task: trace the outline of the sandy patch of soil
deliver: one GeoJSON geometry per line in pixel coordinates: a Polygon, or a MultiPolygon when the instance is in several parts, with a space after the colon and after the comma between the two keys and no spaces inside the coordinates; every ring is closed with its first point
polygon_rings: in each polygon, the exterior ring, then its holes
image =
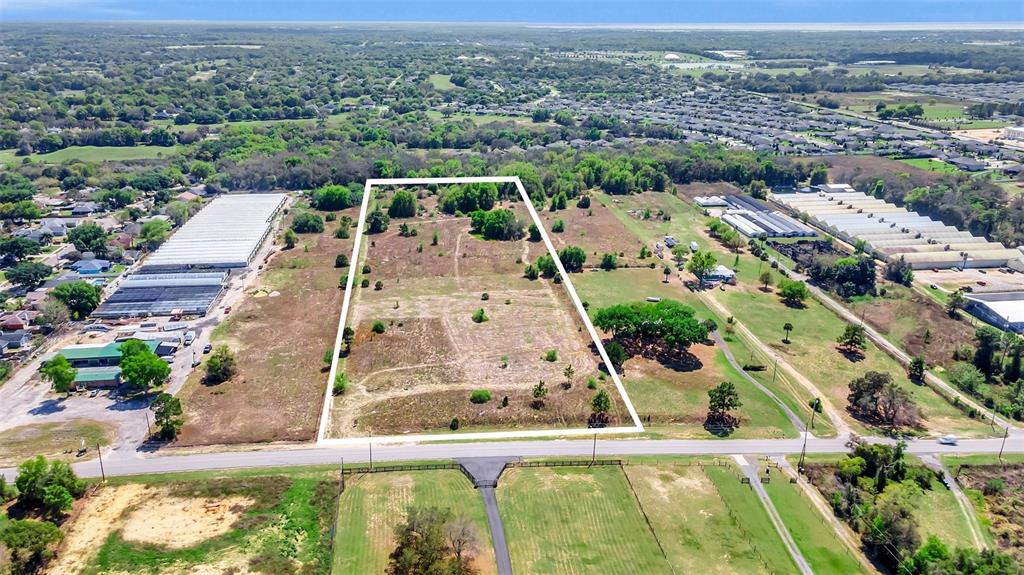
{"type": "Polygon", "coordinates": [[[55,560],[49,564],[45,572],[54,575],[79,573],[98,550],[109,535],[117,528],[125,511],[140,498],[146,489],[143,485],[129,484],[122,486],[105,488],[81,501],[84,508],[67,529],[65,538],[55,560]]]}
{"type": "Polygon", "coordinates": [[[150,497],[147,501],[135,508],[126,520],[122,529],[122,537],[127,541],[159,545],[176,549],[191,547],[203,541],[227,533],[245,510],[254,503],[251,499],[237,496],[218,499],[206,498],[150,497]]]}

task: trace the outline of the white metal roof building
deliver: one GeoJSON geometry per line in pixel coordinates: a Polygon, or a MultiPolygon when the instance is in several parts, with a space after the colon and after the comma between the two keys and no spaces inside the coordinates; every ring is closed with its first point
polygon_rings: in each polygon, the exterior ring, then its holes
{"type": "Polygon", "coordinates": [[[975,294],[964,294],[966,302],[965,309],[980,319],[1000,328],[1020,332],[1024,331],[1024,292],[1016,292],[987,293],[975,294]]]}
{"type": "Polygon", "coordinates": [[[202,268],[242,268],[248,266],[272,229],[272,221],[285,202],[286,194],[247,194],[222,196],[213,200],[188,221],[169,239],[147,258],[141,271],[169,271],[202,268]]]}
{"type": "Polygon", "coordinates": [[[832,234],[850,243],[862,240],[876,256],[886,260],[903,258],[915,268],[988,267],[999,267],[1022,257],[1021,251],[993,242],[871,196],[854,191],[850,192],[819,192],[815,194],[772,194],[771,199],[792,211],[803,215],[832,234]]]}

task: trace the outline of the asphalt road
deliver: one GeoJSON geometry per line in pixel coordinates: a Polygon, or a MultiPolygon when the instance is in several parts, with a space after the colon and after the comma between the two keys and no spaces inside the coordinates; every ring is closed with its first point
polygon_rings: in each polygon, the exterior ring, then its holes
{"type": "MultiPolygon", "coordinates": [[[[109,476],[309,465],[340,465],[343,459],[347,464],[369,461],[369,444],[357,447],[317,447],[271,448],[259,450],[183,454],[114,455],[103,458],[103,471],[109,476]]],[[[443,460],[479,457],[590,457],[596,443],[591,440],[551,440],[547,441],[522,441],[416,444],[374,444],[373,461],[443,460]]],[[[721,440],[673,440],[623,439],[596,441],[597,457],[653,455],[693,455],[716,456],[741,455],[792,455],[801,453],[803,439],[721,440]]],[[[907,452],[917,455],[942,455],[983,453],[997,454],[1002,444],[1002,439],[962,439],[957,446],[940,445],[934,440],[910,441],[907,452]]],[[[807,453],[843,453],[847,451],[846,440],[842,438],[826,439],[808,438],[807,453]]],[[[97,477],[101,475],[100,460],[92,460],[74,465],[75,472],[84,477],[97,477]]],[[[1006,442],[1005,453],[1024,453],[1024,438],[1011,436],[1006,442]]],[[[0,470],[8,479],[13,477],[14,469],[0,470]]],[[[888,439],[868,438],[872,442],[893,442],[888,439]]]]}

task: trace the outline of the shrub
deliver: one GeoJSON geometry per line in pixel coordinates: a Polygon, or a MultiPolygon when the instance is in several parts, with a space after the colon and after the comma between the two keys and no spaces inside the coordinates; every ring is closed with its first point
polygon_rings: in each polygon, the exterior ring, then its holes
{"type": "Polygon", "coordinates": [[[472,321],[476,323],[481,323],[485,322],[489,320],[484,311],[481,307],[472,314],[472,321]]]}
{"type": "Polygon", "coordinates": [[[591,202],[590,196],[585,195],[579,196],[576,206],[579,208],[586,209],[590,208],[591,202]]]}
{"type": "Polygon", "coordinates": [[[361,280],[360,284],[362,288],[368,288],[370,284],[369,279],[365,278],[361,280]]]}
{"type": "Polygon", "coordinates": [[[375,320],[372,325],[372,332],[377,334],[381,334],[385,332],[386,328],[383,322],[379,320],[375,320]]]}
{"type": "Polygon", "coordinates": [[[349,259],[347,255],[343,254],[337,254],[335,262],[335,267],[340,268],[349,266],[349,259]]]}
{"type": "Polygon", "coordinates": [[[296,215],[291,225],[291,229],[298,233],[319,233],[324,231],[324,221],[319,215],[309,212],[303,212],[296,215]]]}
{"type": "Polygon", "coordinates": [[[460,427],[460,422],[459,418],[456,417],[451,420],[449,427],[451,431],[457,431],[460,427]]]}
{"type": "Polygon", "coordinates": [[[587,380],[587,388],[591,390],[596,390],[597,388],[597,381],[593,376],[589,376],[587,380]]]}
{"type": "Polygon", "coordinates": [[[365,275],[366,274],[370,274],[371,272],[371,267],[368,265],[364,265],[362,269],[362,273],[365,275]]]}
{"type": "Polygon", "coordinates": [[[488,292],[484,292],[481,296],[481,300],[484,301],[488,301],[489,299],[489,294],[488,292]]]}
{"type": "Polygon", "coordinates": [[[564,221],[560,219],[556,219],[552,226],[552,231],[555,233],[560,233],[564,232],[565,226],[564,221]]]}
{"type": "Polygon", "coordinates": [[[549,362],[554,362],[558,360],[558,353],[556,349],[550,349],[545,353],[544,359],[549,362]]]}
{"type": "Polygon", "coordinates": [[[487,390],[482,389],[478,389],[471,392],[470,399],[471,403],[476,404],[481,404],[489,402],[492,398],[491,393],[487,390]]]}
{"type": "Polygon", "coordinates": [[[382,281],[379,280],[375,282],[374,287],[375,290],[378,291],[382,290],[383,286],[384,285],[382,281]]]}
{"type": "Polygon", "coordinates": [[[337,396],[343,394],[347,390],[348,384],[348,379],[346,374],[342,372],[338,372],[335,377],[332,388],[333,395],[337,396]]]}
{"type": "Polygon", "coordinates": [[[213,351],[206,365],[206,381],[212,383],[221,383],[233,377],[237,370],[234,354],[228,346],[224,345],[219,345],[213,351]]]}

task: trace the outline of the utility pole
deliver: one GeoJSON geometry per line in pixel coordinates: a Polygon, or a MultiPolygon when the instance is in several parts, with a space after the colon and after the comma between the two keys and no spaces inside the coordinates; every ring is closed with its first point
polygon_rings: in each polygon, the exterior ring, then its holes
{"type": "Polygon", "coordinates": [[[370,432],[369,439],[369,468],[371,472],[373,469],[373,464],[372,441],[372,432],[370,432]]]}
{"type": "Polygon", "coordinates": [[[776,380],[778,364],[778,358],[776,358],[774,363],[773,374],[772,383],[774,386],[774,384],[776,380]]]}
{"type": "Polygon", "coordinates": [[[343,492],[345,488],[345,474],[344,459],[342,456],[341,461],[341,470],[339,488],[339,497],[343,492]]]}
{"type": "Polygon", "coordinates": [[[146,420],[148,437],[152,437],[152,431],[150,421],[148,415],[148,410],[147,410],[143,412],[146,420]]]}
{"type": "Polygon", "coordinates": [[[813,426],[815,416],[820,405],[820,398],[816,398],[815,402],[812,406],[812,413],[809,425],[804,432],[804,440],[802,446],[798,467],[798,472],[803,474],[805,460],[807,441],[810,431],[813,426]]]}
{"type": "Polygon", "coordinates": [[[1004,430],[1004,435],[998,456],[998,459],[1002,465],[1002,457],[1005,445],[1008,435],[1008,424],[1004,430]]]}
{"type": "Polygon", "coordinates": [[[596,448],[597,434],[595,433],[593,437],[592,457],[591,466],[593,465],[596,460],[596,448]]]}
{"type": "Polygon", "coordinates": [[[97,451],[101,472],[102,483],[105,483],[105,472],[102,460],[101,446],[97,441],[97,451]]]}

